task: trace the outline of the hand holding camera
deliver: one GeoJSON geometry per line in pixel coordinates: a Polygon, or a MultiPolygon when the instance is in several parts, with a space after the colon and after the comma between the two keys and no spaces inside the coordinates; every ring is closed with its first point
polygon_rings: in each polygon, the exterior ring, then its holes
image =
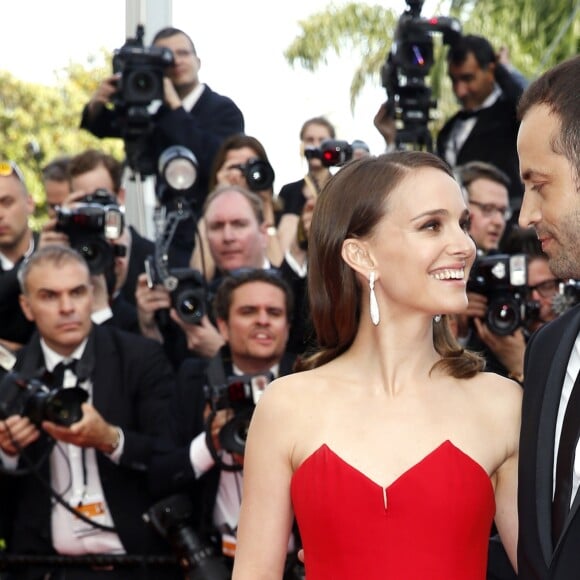
{"type": "Polygon", "coordinates": [[[18,455],[20,449],[25,448],[37,440],[40,435],[39,429],[32,423],[28,417],[23,417],[19,415],[12,415],[0,422],[0,447],[4,453],[10,456],[18,455]]]}

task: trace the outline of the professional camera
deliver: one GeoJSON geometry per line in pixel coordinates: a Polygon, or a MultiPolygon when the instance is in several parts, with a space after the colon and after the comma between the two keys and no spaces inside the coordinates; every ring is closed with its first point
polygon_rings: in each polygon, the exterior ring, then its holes
{"type": "Polygon", "coordinates": [[[570,309],[580,303],[580,281],[572,279],[567,280],[567,281],[560,283],[558,294],[556,294],[552,301],[552,310],[559,315],[562,314],[570,309]]]}
{"type": "Polygon", "coordinates": [[[187,574],[186,578],[190,580],[228,580],[231,576],[222,560],[216,556],[212,547],[207,545],[203,544],[191,526],[191,520],[193,509],[190,499],[185,494],[175,494],[164,499],[153,505],[143,516],[144,520],[149,523],[167,540],[177,557],[181,567],[187,574]]]}
{"type": "Polygon", "coordinates": [[[25,379],[16,372],[10,372],[4,376],[0,382],[0,416],[3,420],[12,415],[18,415],[29,418],[31,422],[38,426],[45,420],[53,422],[64,426],[68,426],[80,420],[83,416],[81,405],[89,398],[86,390],[79,387],[50,389],[38,379],[25,379]]]}
{"type": "Polygon", "coordinates": [[[235,415],[221,428],[219,436],[221,447],[227,451],[241,455],[244,453],[247,433],[254,408],[260,397],[272,379],[270,372],[250,375],[230,376],[225,384],[217,385],[209,385],[205,386],[206,399],[210,402],[211,408],[215,412],[221,409],[232,409],[235,415]]]}
{"type": "Polygon", "coordinates": [[[275,178],[275,174],[273,169],[269,162],[258,158],[252,158],[247,163],[233,166],[233,168],[239,169],[245,177],[249,189],[254,192],[266,190],[272,188],[275,178]]]}
{"type": "Polygon", "coordinates": [[[207,311],[207,290],[205,281],[202,275],[198,270],[187,268],[172,268],[168,269],[158,268],[154,256],[147,256],[145,263],[145,269],[148,287],[152,288],[156,285],[163,285],[170,293],[172,306],[176,309],[178,315],[184,322],[192,324],[201,324],[201,320],[207,311]]]}
{"type": "Polygon", "coordinates": [[[478,257],[472,269],[467,284],[467,290],[485,295],[488,299],[488,304],[485,320],[491,331],[498,335],[508,335],[515,331],[525,321],[529,318],[537,315],[537,306],[527,302],[527,256],[523,254],[495,254],[490,256],[478,257]]]}
{"type": "Polygon", "coordinates": [[[153,128],[149,106],[152,102],[164,99],[164,76],[168,67],[174,64],[173,54],[170,49],[163,47],[143,47],[144,27],[138,24],[135,38],[128,38],[121,48],[114,51],[112,64],[114,73],[120,73],[118,87],[113,99],[118,118],[121,136],[124,140],[128,164],[133,170],[146,175],[155,173],[155,162],[147,156],[147,145],[144,140],[151,132],[153,128]]]}
{"type": "Polygon", "coordinates": [[[438,105],[431,95],[431,88],[426,84],[425,79],[434,64],[434,54],[433,33],[442,33],[443,44],[452,45],[461,37],[461,26],[456,19],[448,17],[435,17],[427,19],[420,16],[424,0],[406,0],[408,8],[400,17],[395,31],[393,44],[381,71],[382,83],[388,95],[387,106],[403,126],[397,131],[397,146],[408,144],[432,151],[432,137],[427,126],[430,119],[430,110],[438,105]]]}
{"type": "Polygon", "coordinates": [[[327,139],[322,142],[319,148],[313,147],[309,147],[305,148],[304,153],[306,159],[320,159],[323,165],[327,167],[336,166],[341,166],[352,159],[352,146],[346,141],[331,139],[327,139]]]}
{"type": "Polygon", "coordinates": [[[71,247],[78,251],[85,259],[92,274],[101,274],[113,266],[115,256],[125,256],[126,248],[121,245],[112,245],[109,241],[118,239],[122,234],[124,227],[124,216],[113,194],[103,189],[98,189],[83,198],[80,203],[71,208],[65,207],[58,207],[56,213],[56,230],[68,235],[71,247]]]}

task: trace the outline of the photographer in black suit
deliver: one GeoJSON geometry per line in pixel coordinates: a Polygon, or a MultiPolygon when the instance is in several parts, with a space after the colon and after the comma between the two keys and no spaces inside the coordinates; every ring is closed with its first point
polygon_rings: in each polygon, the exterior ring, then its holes
{"type": "MultiPolygon", "coordinates": [[[[147,486],[147,472],[154,449],[168,439],[168,403],[175,379],[161,348],[155,342],[105,326],[96,326],[91,323],[92,289],[87,265],[78,252],[63,246],[49,246],[35,252],[19,270],[19,279],[22,287],[21,304],[26,317],[35,322],[38,332],[19,353],[15,368],[25,380],[31,380],[44,369],[53,375],[44,374],[42,380],[51,387],[74,387],[88,399],[79,410],[80,400],[70,405],[70,421],[51,419],[48,402],[40,420],[34,422],[32,416],[12,412],[0,422],[0,455],[4,469],[28,468],[28,473],[20,477],[13,497],[4,498],[15,511],[9,546],[9,553],[30,555],[145,554],[164,552],[168,549],[155,532],[144,523],[141,516],[153,502],[147,486]],[[62,500],[85,516],[83,521],[54,499],[50,487],[62,500]],[[60,363],[66,365],[59,376],[60,363]]],[[[143,578],[143,569],[125,568],[105,570],[92,567],[66,567],[62,569],[30,564],[18,569],[24,578],[52,578],[83,579],[103,576],[107,578],[143,578]]],[[[58,417],[66,419],[66,413],[57,413],[58,417]]]]}
{"type": "MultiPolygon", "coordinates": [[[[220,439],[220,432],[230,419],[242,416],[243,411],[233,409],[224,388],[231,376],[240,376],[256,392],[257,387],[250,377],[266,376],[265,385],[271,379],[292,372],[295,356],[285,352],[289,331],[293,299],[291,289],[278,273],[271,270],[250,269],[235,275],[226,275],[218,288],[214,303],[218,327],[227,345],[210,361],[208,371],[200,373],[194,361],[184,361],[179,373],[177,389],[172,399],[172,413],[175,449],[171,452],[156,455],[152,467],[154,486],[160,494],[187,492],[193,501],[194,527],[200,539],[215,544],[219,552],[223,550],[231,557],[230,550],[235,550],[235,538],[241,497],[242,471],[227,471],[228,467],[244,461],[239,448],[236,452],[220,439]],[[210,401],[213,397],[203,388],[209,385],[213,386],[213,394],[221,392],[223,400],[216,412],[210,401]]],[[[245,404],[245,408],[253,406],[251,402],[245,404]]]]}
{"type": "MultiPolygon", "coordinates": [[[[169,49],[173,55],[173,63],[167,66],[163,83],[163,102],[156,112],[151,112],[152,131],[145,136],[145,154],[156,166],[157,160],[163,151],[173,145],[181,145],[192,151],[199,164],[197,180],[194,187],[193,198],[196,207],[200,208],[208,191],[208,182],[214,157],[223,140],[230,135],[244,132],[244,121],[242,113],[232,100],[215,92],[208,86],[200,82],[198,76],[201,63],[191,38],[180,29],[169,27],[158,31],[152,42],[153,47],[169,49]]],[[[81,126],[98,137],[123,137],[117,108],[108,108],[118,92],[119,74],[114,74],[102,82],[83,111],[81,126]]],[[[194,243],[192,221],[186,221],[180,227],[173,244],[170,260],[174,266],[187,267],[194,243]]]]}

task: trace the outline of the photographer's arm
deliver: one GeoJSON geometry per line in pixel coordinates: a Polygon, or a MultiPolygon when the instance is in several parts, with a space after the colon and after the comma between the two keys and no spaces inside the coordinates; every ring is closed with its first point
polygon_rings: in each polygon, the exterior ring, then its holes
{"type": "Polygon", "coordinates": [[[162,287],[149,288],[147,282],[147,275],[143,273],[139,275],[135,295],[136,299],[139,327],[142,335],[162,343],[164,342],[164,338],[155,320],[155,313],[161,309],[169,309],[171,305],[170,295],[166,289],[162,287]]]}
{"type": "Polygon", "coordinates": [[[220,349],[225,344],[225,340],[206,315],[202,318],[200,324],[192,324],[184,322],[178,315],[173,307],[170,311],[171,319],[182,329],[186,337],[188,349],[200,357],[209,358],[215,356],[220,349]]]}
{"type": "Polygon", "coordinates": [[[111,101],[113,94],[116,92],[119,75],[113,75],[104,79],[93,94],[90,100],[83,109],[80,127],[89,131],[99,138],[106,137],[121,137],[119,128],[115,126],[116,115],[115,111],[107,106],[111,101]]]}
{"type": "Polygon", "coordinates": [[[30,421],[27,417],[22,417],[18,415],[13,415],[0,422],[0,448],[5,455],[9,457],[13,457],[17,455],[21,449],[26,447],[37,440],[40,436],[40,432],[30,421]]]}
{"type": "Polygon", "coordinates": [[[523,77],[519,72],[515,71],[512,73],[505,65],[497,61],[495,71],[495,78],[497,83],[500,87],[506,98],[516,106],[525,88],[525,86],[522,81],[523,77]]]}

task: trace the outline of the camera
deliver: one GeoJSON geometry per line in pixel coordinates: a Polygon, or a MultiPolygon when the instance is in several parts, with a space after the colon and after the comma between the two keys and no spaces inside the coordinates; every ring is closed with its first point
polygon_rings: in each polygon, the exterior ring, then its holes
{"type": "Polygon", "coordinates": [[[273,169],[269,162],[258,158],[254,158],[249,160],[247,163],[233,166],[234,168],[239,169],[245,177],[249,189],[254,192],[266,190],[272,188],[275,178],[275,174],[273,169]]]}
{"type": "Polygon", "coordinates": [[[128,38],[123,46],[113,52],[112,67],[114,73],[120,73],[117,89],[113,97],[120,132],[124,142],[128,165],[133,170],[144,175],[155,175],[155,161],[148,156],[147,138],[153,130],[153,124],[148,106],[155,101],[162,101],[164,97],[164,78],[166,69],[174,64],[173,52],[165,47],[143,47],[144,27],[138,24],[135,38],[128,38]]]}
{"type": "Polygon", "coordinates": [[[228,580],[231,576],[222,560],[216,556],[212,547],[201,542],[191,525],[191,520],[193,508],[190,500],[185,494],[175,494],[155,503],[143,516],[144,520],[149,523],[167,540],[177,557],[181,567],[187,574],[186,578],[190,580],[228,580]]]}
{"type": "Polygon", "coordinates": [[[488,303],[485,320],[491,331],[498,335],[510,335],[530,317],[537,316],[537,306],[527,302],[527,256],[523,254],[495,254],[490,256],[478,257],[471,271],[467,284],[467,290],[485,295],[488,299],[488,303]]]}
{"type": "Polygon", "coordinates": [[[341,166],[352,159],[352,145],[347,142],[342,140],[328,139],[321,142],[320,148],[312,147],[305,148],[304,153],[306,159],[320,159],[323,165],[327,167],[336,166],[341,166]]]}
{"type": "Polygon", "coordinates": [[[217,385],[206,385],[205,390],[206,398],[210,403],[211,407],[214,412],[221,409],[231,409],[235,415],[221,428],[219,436],[220,443],[223,449],[243,456],[250,421],[256,404],[266,388],[272,380],[270,372],[249,375],[233,376],[228,378],[225,384],[217,385]]]}
{"type": "Polygon", "coordinates": [[[433,33],[441,33],[444,44],[451,45],[461,37],[461,26],[455,18],[437,16],[429,19],[420,16],[424,0],[407,0],[408,9],[400,17],[395,31],[393,43],[381,70],[382,85],[386,90],[388,98],[387,104],[390,111],[400,122],[402,126],[397,132],[397,146],[408,144],[432,150],[432,138],[427,126],[430,119],[430,110],[438,105],[432,97],[431,88],[424,82],[434,63],[434,54],[433,33]]]}
{"type": "Polygon", "coordinates": [[[174,268],[168,269],[158,267],[154,256],[148,256],[145,262],[145,269],[148,287],[152,288],[156,285],[163,285],[170,293],[171,303],[179,316],[184,322],[192,324],[201,324],[201,320],[207,311],[207,292],[205,280],[198,270],[187,268],[174,268]]]}
{"type": "Polygon", "coordinates": [[[552,308],[554,312],[560,315],[580,303],[580,281],[573,279],[569,279],[560,283],[559,291],[553,299],[552,304],[552,308]]]}
{"type": "Polygon", "coordinates": [[[68,426],[82,419],[82,403],[86,401],[88,397],[87,391],[79,387],[50,389],[40,379],[26,379],[16,372],[10,372],[5,375],[0,382],[0,416],[3,420],[12,415],[18,415],[29,418],[31,422],[38,426],[45,420],[53,422],[64,426],[68,426]]]}
{"type": "Polygon", "coordinates": [[[84,257],[92,274],[101,274],[113,267],[115,256],[125,256],[126,248],[121,245],[112,245],[109,241],[118,239],[124,231],[124,216],[113,194],[103,189],[98,189],[83,198],[80,203],[71,208],[65,207],[58,207],[56,213],[56,230],[67,234],[72,247],[84,257]]]}

